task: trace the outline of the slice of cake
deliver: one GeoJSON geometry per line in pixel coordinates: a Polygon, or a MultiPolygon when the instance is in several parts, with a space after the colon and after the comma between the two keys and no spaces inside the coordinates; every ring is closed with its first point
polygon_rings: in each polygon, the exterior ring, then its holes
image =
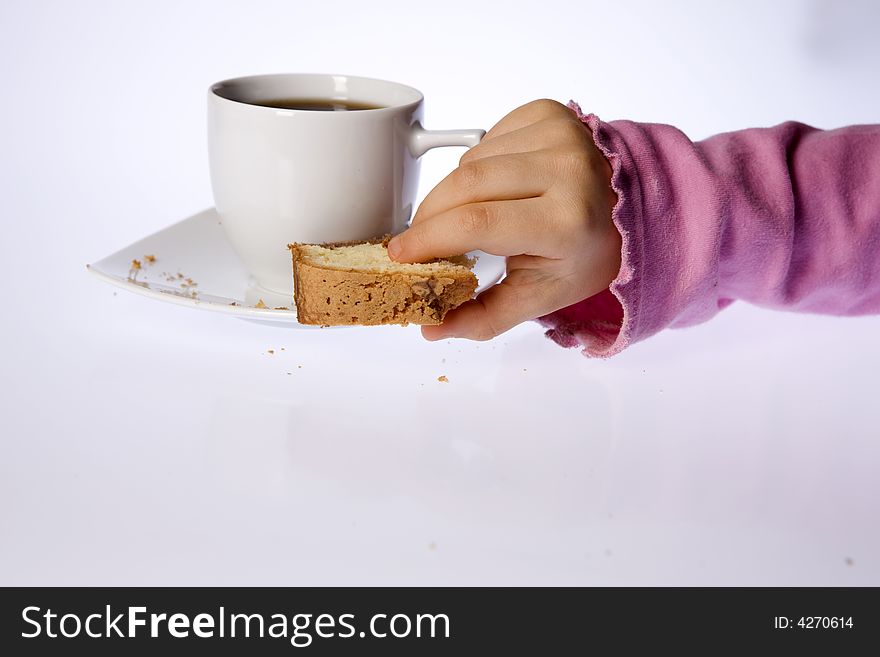
{"type": "Polygon", "coordinates": [[[296,305],[298,321],[304,324],[321,325],[440,324],[447,312],[472,298],[477,286],[477,280],[472,270],[474,260],[464,256],[413,264],[393,262],[386,253],[389,236],[379,241],[317,245],[307,244],[291,244],[296,305]]]}

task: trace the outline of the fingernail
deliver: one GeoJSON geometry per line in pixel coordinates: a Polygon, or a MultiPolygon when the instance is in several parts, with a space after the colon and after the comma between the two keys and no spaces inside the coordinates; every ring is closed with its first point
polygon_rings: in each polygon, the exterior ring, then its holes
{"type": "Polygon", "coordinates": [[[438,341],[455,337],[451,334],[444,334],[446,333],[438,335],[426,336],[424,337],[429,341],[438,341]]]}
{"type": "Polygon", "coordinates": [[[396,260],[400,253],[402,249],[399,238],[394,236],[389,242],[387,248],[388,253],[390,258],[396,260]]]}

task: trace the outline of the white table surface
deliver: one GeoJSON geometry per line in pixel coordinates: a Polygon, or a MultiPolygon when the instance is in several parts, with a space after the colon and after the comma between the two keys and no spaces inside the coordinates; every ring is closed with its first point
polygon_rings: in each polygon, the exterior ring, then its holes
{"type": "MultiPolygon", "coordinates": [[[[829,2],[663,4],[571,3],[507,4],[503,14],[469,4],[335,3],[323,9],[288,3],[172,3],[3,3],[0,13],[2,235],[0,261],[4,292],[0,330],[0,585],[283,584],[880,585],[880,317],[846,319],[777,313],[737,304],[701,327],[664,333],[608,361],[589,360],[546,341],[537,325],[526,324],[491,342],[424,342],[414,326],[313,332],[272,328],[128,295],[88,277],[85,264],[211,204],[204,146],[204,90],[215,79],[259,71],[340,71],[402,80],[426,91],[429,128],[489,126],[513,107],[534,97],[575,98],[604,117],[673,122],[694,136],[794,118],[825,127],[878,120],[880,93],[869,80],[880,59],[880,49],[860,26],[877,23],[871,3],[849,3],[828,19],[829,2]]],[[[421,195],[456,163],[459,151],[426,155],[421,195]]]]}

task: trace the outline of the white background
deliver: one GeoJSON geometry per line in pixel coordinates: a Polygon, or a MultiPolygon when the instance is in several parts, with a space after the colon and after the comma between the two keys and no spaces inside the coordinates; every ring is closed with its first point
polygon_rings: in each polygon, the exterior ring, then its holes
{"type": "MultiPolygon", "coordinates": [[[[423,342],[416,327],[304,332],[266,327],[127,295],[86,276],[85,264],[212,204],[205,149],[205,89],[214,80],[252,73],[294,71],[347,73],[393,79],[419,87],[427,96],[427,128],[487,127],[530,98],[576,99],[602,117],[670,122],[698,139],[720,131],[797,119],[823,127],[878,120],[878,12],[870,2],[206,2],[4,2],[0,6],[0,146],[2,302],[0,392],[0,584],[880,584],[880,415],[878,389],[880,317],[849,319],[783,314],[737,304],[704,326],[662,334],[606,362],[553,346],[531,322],[489,343],[423,342]]],[[[426,155],[421,195],[455,165],[461,152],[451,149],[426,155]]]]}

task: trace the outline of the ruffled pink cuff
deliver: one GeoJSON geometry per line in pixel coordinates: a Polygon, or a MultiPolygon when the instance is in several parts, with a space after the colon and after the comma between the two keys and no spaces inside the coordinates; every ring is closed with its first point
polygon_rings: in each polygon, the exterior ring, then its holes
{"type": "Polygon", "coordinates": [[[635,280],[635,269],[639,259],[633,251],[638,242],[632,232],[638,224],[638,206],[632,202],[633,193],[637,193],[634,167],[622,139],[617,138],[612,128],[593,114],[585,115],[577,103],[571,100],[568,105],[589,128],[596,145],[608,160],[612,168],[611,185],[618,199],[612,211],[612,219],[622,238],[621,269],[608,289],[588,298],[537,319],[540,324],[548,329],[544,334],[562,347],[582,347],[584,356],[607,358],[620,352],[632,342],[639,316],[638,309],[639,296],[635,280]]]}

